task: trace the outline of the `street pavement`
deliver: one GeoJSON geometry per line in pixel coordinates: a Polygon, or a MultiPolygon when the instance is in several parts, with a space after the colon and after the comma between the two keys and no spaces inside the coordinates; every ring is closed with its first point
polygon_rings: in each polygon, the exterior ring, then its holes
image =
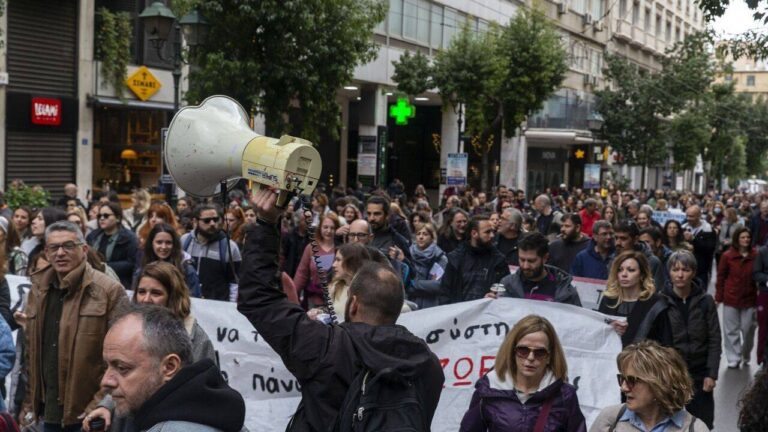
{"type": "MultiPolygon", "coordinates": [[[[738,432],[737,426],[739,410],[738,403],[754,376],[759,370],[756,359],[756,349],[753,348],[751,359],[748,366],[743,365],[738,369],[728,369],[724,352],[721,357],[719,378],[716,385],[714,397],[715,401],[715,432],[738,432]]],[[[714,298],[715,290],[714,286],[715,276],[713,267],[713,278],[710,282],[708,291],[714,298]]],[[[722,330],[722,305],[718,309],[722,330]]],[[[757,339],[757,331],[754,338],[757,339]]]]}

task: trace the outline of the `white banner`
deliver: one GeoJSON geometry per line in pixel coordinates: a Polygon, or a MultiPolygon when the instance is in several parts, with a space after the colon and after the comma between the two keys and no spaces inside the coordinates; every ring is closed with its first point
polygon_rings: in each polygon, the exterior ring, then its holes
{"type": "MultiPolygon", "coordinates": [[[[399,322],[425,341],[440,359],[447,380],[432,425],[435,431],[456,430],[469,405],[476,381],[492,367],[496,353],[507,331],[521,318],[532,313],[547,317],[555,326],[566,354],[570,382],[578,387],[578,395],[582,410],[589,426],[602,408],[619,402],[619,389],[615,382],[617,370],[615,359],[621,348],[620,340],[611,327],[604,322],[605,316],[589,309],[547,302],[506,298],[498,300],[482,300],[438,307],[402,315],[399,322]]],[[[281,360],[262,339],[233,303],[193,299],[193,314],[212,341],[218,355],[222,372],[231,386],[242,394],[246,402],[246,426],[253,431],[283,431],[298,403],[300,394],[296,380],[284,367],[281,360]]],[[[8,276],[14,305],[19,296],[17,286],[29,283],[25,278],[8,276]]]]}

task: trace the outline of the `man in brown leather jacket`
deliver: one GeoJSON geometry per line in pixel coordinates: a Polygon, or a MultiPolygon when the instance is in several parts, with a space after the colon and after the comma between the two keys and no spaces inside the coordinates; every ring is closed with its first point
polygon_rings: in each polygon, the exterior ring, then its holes
{"type": "Polygon", "coordinates": [[[128,302],[124,289],[118,282],[91,267],[85,259],[88,247],[79,228],[70,222],[62,221],[50,225],[45,232],[45,257],[52,264],[31,275],[32,287],[23,313],[16,316],[25,323],[29,386],[24,406],[26,413],[22,419],[25,424],[43,420],[45,432],[79,431],[83,415],[94,408],[105,394],[100,388],[100,381],[105,369],[102,359],[102,346],[109,322],[121,304],[128,302]]]}

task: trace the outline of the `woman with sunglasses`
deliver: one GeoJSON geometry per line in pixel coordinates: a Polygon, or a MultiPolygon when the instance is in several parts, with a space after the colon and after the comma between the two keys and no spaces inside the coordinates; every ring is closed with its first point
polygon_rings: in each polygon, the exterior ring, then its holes
{"type": "Polygon", "coordinates": [[[108,202],[99,207],[98,219],[99,227],[87,236],[86,240],[90,247],[102,254],[105,258],[105,262],[116,272],[120,279],[121,284],[127,289],[131,286],[138,248],[138,242],[135,234],[122,225],[123,211],[118,203],[108,202]]]}
{"type": "Polygon", "coordinates": [[[503,431],[508,432],[546,432],[565,431],[586,432],[585,419],[580,409],[575,387],[567,383],[567,364],[556,332],[548,319],[535,315],[529,315],[520,320],[506,336],[497,353],[494,368],[477,382],[470,406],[461,423],[460,431],[465,432],[503,431]]]}
{"type": "Polygon", "coordinates": [[[626,318],[626,320],[610,320],[610,324],[622,340],[622,345],[626,346],[647,339],[655,340],[666,346],[671,344],[670,326],[666,313],[666,303],[657,293],[647,259],[642,251],[626,251],[615,257],[611,266],[606,286],[598,307],[599,312],[609,315],[626,318]]]}
{"type": "Polygon", "coordinates": [[[617,378],[621,391],[626,397],[626,403],[608,407],[602,410],[590,429],[590,432],[643,432],[647,431],[662,432],[708,432],[709,430],[704,423],[686,411],[685,406],[693,395],[693,386],[684,361],[675,349],[661,346],[653,341],[644,341],[625,348],[618,356],[617,363],[620,372],[617,378]]]}

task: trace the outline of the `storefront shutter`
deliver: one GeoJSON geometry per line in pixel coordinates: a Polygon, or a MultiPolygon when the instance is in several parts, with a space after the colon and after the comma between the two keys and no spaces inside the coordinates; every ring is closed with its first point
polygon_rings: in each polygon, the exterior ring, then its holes
{"type": "Polygon", "coordinates": [[[28,185],[41,185],[55,196],[60,196],[63,192],[63,186],[73,181],[75,159],[74,146],[74,136],[70,134],[56,134],[36,132],[22,132],[8,131],[7,135],[6,166],[6,180],[21,179],[28,185]]]}

